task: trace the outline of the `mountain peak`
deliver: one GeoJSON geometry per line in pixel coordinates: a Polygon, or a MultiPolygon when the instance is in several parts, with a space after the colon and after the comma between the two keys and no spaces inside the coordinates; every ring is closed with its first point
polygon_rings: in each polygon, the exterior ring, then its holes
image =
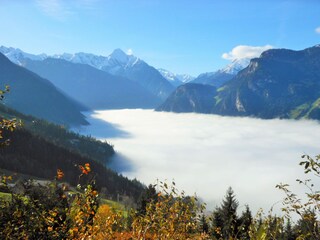
{"type": "Polygon", "coordinates": [[[235,75],[240,71],[248,66],[250,62],[250,58],[242,58],[238,59],[235,59],[229,64],[224,68],[220,71],[222,72],[230,74],[235,75]]]}
{"type": "Polygon", "coordinates": [[[139,60],[139,58],[138,58],[133,55],[129,55],[124,52],[124,51],[119,48],[116,48],[108,57],[109,65],[119,64],[123,66],[132,66],[138,62],[139,60]]]}
{"type": "Polygon", "coordinates": [[[125,53],[124,51],[119,48],[115,49],[109,56],[109,59],[113,59],[119,61],[117,62],[125,63],[129,60],[128,59],[130,56],[125,53]]]}

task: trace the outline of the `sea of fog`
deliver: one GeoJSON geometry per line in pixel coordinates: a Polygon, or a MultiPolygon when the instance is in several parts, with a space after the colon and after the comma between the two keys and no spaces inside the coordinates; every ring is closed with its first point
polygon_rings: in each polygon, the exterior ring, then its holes
{"type": "Polygon", "coordinates": [[[295,180],[299,178],[305,179],[302,168],[298,165],[301,155],[306,153],[313,156],[320,153],[320,125],[317,121],[268,120],[187,113],[182,114],[159,112],[148,110],[134,109],[136,110],[117,110],[97,111],[91,114],[89,118],[90,126],[80,129],[82,133],[104,139],[113,144],[117,153],[112,166],[121,171],[123,175],[137,179],[146,184],[154,183],[158,180],[176,181],[179,190],[184,190],[189,194],[196,194],[207,203],[209,210],[219,204],[223,198],[228,187],[232,187],[239,201],[240,211],[246,203],[256,212],[261,206],[266,212],[273,206],[278,210],[281,206],[282,193],[275,188],[276,184],[283,183],[290,183],[294,192],[302,194],[305,189],[297,184],[295,180]]]}

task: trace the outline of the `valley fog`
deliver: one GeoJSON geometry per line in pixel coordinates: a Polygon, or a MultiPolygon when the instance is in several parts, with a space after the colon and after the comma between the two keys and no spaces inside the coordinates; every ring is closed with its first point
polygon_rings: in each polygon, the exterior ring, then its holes
{"type": "Polygon", "coordinates": [[[304,176],[302,167],[298,165],[302,154],[308,154],[312,156],[320,153],[319,147],[320,125],[314,121],[272,120],[267,120],[187,113],[182,114],[158,112],[136,109],[138,110],[119,110],[97,111],[90,115],[88,119],[92,125],[80,130],[85,134],[89,134],[100,139],[105,139],[114,145],[117,155],[114,160],[115,167],[121,170],[122,174],[131,178],[136,178],[145,184],[154,183],[158,180],[175,181],[179,190],[184,190],[189,194],[196,194],[207,203],[209,210],[221,202],[228,187],[232,187],[239,202],[239,211],[244,210],[244,205],[248,203],[254,214],[261,206],[266,212],[274,205],[275,209],[279,209],[284,195],[279,190],[275,189],[276,184],[283,183],[290,183],[293,192],[302,194],[305,190],[294,181],[298,178],[304,179],[311,176],[304,176]]]}

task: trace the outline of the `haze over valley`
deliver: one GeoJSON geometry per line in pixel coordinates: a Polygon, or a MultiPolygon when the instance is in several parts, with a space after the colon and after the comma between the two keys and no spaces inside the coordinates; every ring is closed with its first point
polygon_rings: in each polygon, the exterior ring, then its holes
{"type": "MultiPolygon", "coordinates": [[[[223,117],[216,115],[187,113],[179,114],[141,110],[118,110],[98,111],[92,114],[88,121],[94,123],[82,129],[83,133],[92,135],[102,139],[107,139],[115,146],[116,156],[114,161],[120,161],[120,166],[114,166],[125,175],[131,178],[137,178],[146,183],[155,183],[157,179],[170,181],[174,179],[180,188],[185,190],[191,195],[195,193],[206,202],[210,210],[220,202],[226,190],[229,186],[233,187],[241,204],[248,204],[256,211],[261,207],[268,210],[281,199],[281,192],[274,187],[282,181],[296,186],[295,180],[299,177],[304,177],[298,164],[301,160],[300,156],[306,153],[313,155],[318,153],[318,137],[320,133],[319,123],[315,121],[273,120],[264,120],[251,118],[229,117],[223,117]],[[113,125],[120,133],[111,135],[115,130],[102,134],[98,132],[104,124],[95,125],[95,119],[99,119],[113,125]]],[[[278,203],[275,207],[278,211],[282,204],[278,203]]]]}

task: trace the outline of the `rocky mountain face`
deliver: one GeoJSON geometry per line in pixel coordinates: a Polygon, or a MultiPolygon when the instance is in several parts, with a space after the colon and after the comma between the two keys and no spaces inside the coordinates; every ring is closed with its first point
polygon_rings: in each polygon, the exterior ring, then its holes
{"type": "Polygon", "coordinates": [[[263,52],[260,58],[253,59],[248,67],[244,71],[240,72],[224,90],[219,93],[222,100],[217,106],[217,113],[222,113],[252,115],[264,118],[272,118],[276,117],[285,118],[300,118],[304,117],[317,118],[318,113],[318,108],[317,103],[320,96],[320,47],[317,46],[300,51],[295,51],[284,49],[274,49],[263,52]]]}
{"type": "Polygon", "coordinates": [[[216,88],[213,86],[200,84],[188,83],[177,88],[162,105],[157,108],[156,111],[164,111],[179,112],[177,113],[184,112],[191,112],[206,113],[210,113],[215,103],[214,97],[216,93],[216,88]]]}
{"type": "MultiPolygon", "coordinates": [[[[252,59],[248,67],[241,71],[233,78],[218,88],[213,97],[215,102],[208,107],[208,112],[222,115],[241,116],[253,116],[263,118],[309,118],[320,119],[320,46],[319,45],[299,51],[283,49],[273,49],[263,52],[259,58],[252,59]]],[[[173,110],[161,106],[159,109],[169,111],[173,110]]],[[[180,98],[189,96],[187,92],[180,98]]],[[[170,103],[172,106],[176,103],[170,103]]]]}
{"type": "Polygon", "coordinates": [[[59,90],[49,81],[28,70],[13,63],[0,52],[0,88],[3,89],[5,85],[9,85],[11,90],[8,94],[6,94],[3,103],[9,107],[13,108],[25,114],[31,115],[60,124],[75,126],[87,124],[85,118],[80,112],[88,109],[69,97],[59,90]]]}

